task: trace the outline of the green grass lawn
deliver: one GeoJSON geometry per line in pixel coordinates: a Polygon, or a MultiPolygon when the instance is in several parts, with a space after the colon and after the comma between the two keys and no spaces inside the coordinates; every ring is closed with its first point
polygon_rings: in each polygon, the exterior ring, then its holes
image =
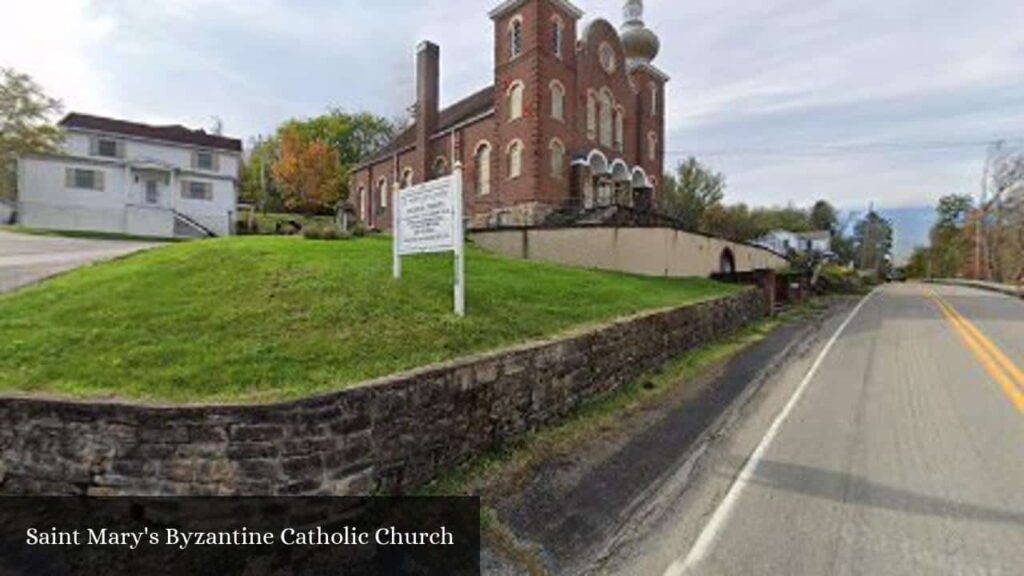
{"type": "Polygon", "coordinates": [[[467,318],[459,319],[452,314],[452,263],[450,254],[406,258],[402,282],[391,280],[391,247],[389,239],[371,238],[341,242],[317,242],[290,237],[246,237],[177,244],[66,274],[24,291],[0,297],[0,392],[39,393],[92,398],[116,397],[166,402],[273,401],[333,390],[398,371],[565,331],[570,328],[654,308],[682,305],[731,293],[739,288],[699,279],[677,280],[638,277],[512,260],[470,248],[467,257],[467,318]]]}

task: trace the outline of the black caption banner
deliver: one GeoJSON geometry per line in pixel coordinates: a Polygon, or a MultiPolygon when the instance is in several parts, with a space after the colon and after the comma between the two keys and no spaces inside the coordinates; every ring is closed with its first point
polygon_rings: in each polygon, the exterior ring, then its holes
{"type": "Polygon", "coordinates": [[[480,575],[480,514],[478,498],[344,497],[252,498],[122,498],[0,497],[0,576],[27,575],[261,576],[266,575],[480,575]]]}

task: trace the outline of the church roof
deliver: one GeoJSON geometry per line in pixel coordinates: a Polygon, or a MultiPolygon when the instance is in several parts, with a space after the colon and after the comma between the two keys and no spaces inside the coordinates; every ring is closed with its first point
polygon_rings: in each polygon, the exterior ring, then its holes
{"type": "MultiPolygon", "coordinates": [[[[443,132],[473,118],[492,111],[494,104],[494,86],[491,85],[441,110],[438,119],[437,133],[443,132]]],[[[361,168],[378,162],[415,145],[416,141],[416,124],[412,123],[404,129],[386,145],[376,152],[367,160],[360,164],[357,168],[361,168]]]]}

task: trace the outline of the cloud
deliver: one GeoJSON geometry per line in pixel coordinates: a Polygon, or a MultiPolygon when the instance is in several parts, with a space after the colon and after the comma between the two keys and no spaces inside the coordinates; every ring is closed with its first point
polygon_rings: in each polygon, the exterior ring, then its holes
{"type": "MultiPolygon", "coordinates": [[[[1017,28],[1024,19],[1024,3],[1014,0],[974,2],[859,0],[652,0],[646,3],[648,24],[661,35],[663,49],[656,63],[671,75],[668,134],[669,164],[693,153],[728,174],[727,199],[755,204],[808,203],[823,196],[846,208],[863,208],[869,199],[891,207],[932,204],[941,193],[974,191],[979,180],[985,140],[1024,134],[1024,39],[1017,28]]],[[[72,108],[144,120],[209,126],[214,115],[222,119],[228,132],[246,137],[270,131],[285,118],[312,115],[334,106],[396,116],[413,102],[413,52],[420,39],[432,39],[442,46],[442,99],[449,103],[493,81],[493,32],[486,11],[497,2],[378,0],[193,0],[135,1],[36,0],[19,3],[0,24],[0,62],[31,73],[72,108]]],[[[576,0],[588,16],[620,21],[620,0],[576,0]]]]}
{"type": "Polygon", "coordinates": [[[0,66],[11,67],[31,74],[49,94],[61,97],[67,106],[84,107],[102,112],[112,112],[116,107],[110,105],[111,96],[105,89],[105,78],[110,71],[91,67],[85,55],[102,47],[114,24],[108,19],[96,17],[89,12],[89,3],[84,0],[33,0],[14,3],[4,9],[4,18],[0,19],[0,66]]]}

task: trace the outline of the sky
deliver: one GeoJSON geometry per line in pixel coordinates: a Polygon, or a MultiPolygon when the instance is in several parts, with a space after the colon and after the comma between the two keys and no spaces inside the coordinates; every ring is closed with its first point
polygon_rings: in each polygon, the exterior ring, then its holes
{"type": "MultiPolygon", "coordinates": [[[[761,205],[808,204],[821,197],[846,210],[863,211],[870,203],[898,214],[932,206],[943,193],[978,193],[988,141],[1024,138],[1024,1],[1010,0],[650,0],[645,3],[647,25],[662,37],[662,51],[654,63],[669,74],[667,166],[693,154],[727,176],[727,201],[761,205]]],[[[12,66],[33,76],[68,109],[146,122],[208,127],[219,117],[227,134],[245,139],[271,131],[285,118],[314,116],[331,106],[397,117],[413,102],[414,46],[424,38],[442,46],[442,101],[451,102],[492,82],[492,28],[486,13],[498,0],[161,0],[33,0],[9,3],[0,22],[0,66],[12,66]]],[[[620,24],[621,0],[574,0],[588,19],[603,17],[620,24]]]]}

